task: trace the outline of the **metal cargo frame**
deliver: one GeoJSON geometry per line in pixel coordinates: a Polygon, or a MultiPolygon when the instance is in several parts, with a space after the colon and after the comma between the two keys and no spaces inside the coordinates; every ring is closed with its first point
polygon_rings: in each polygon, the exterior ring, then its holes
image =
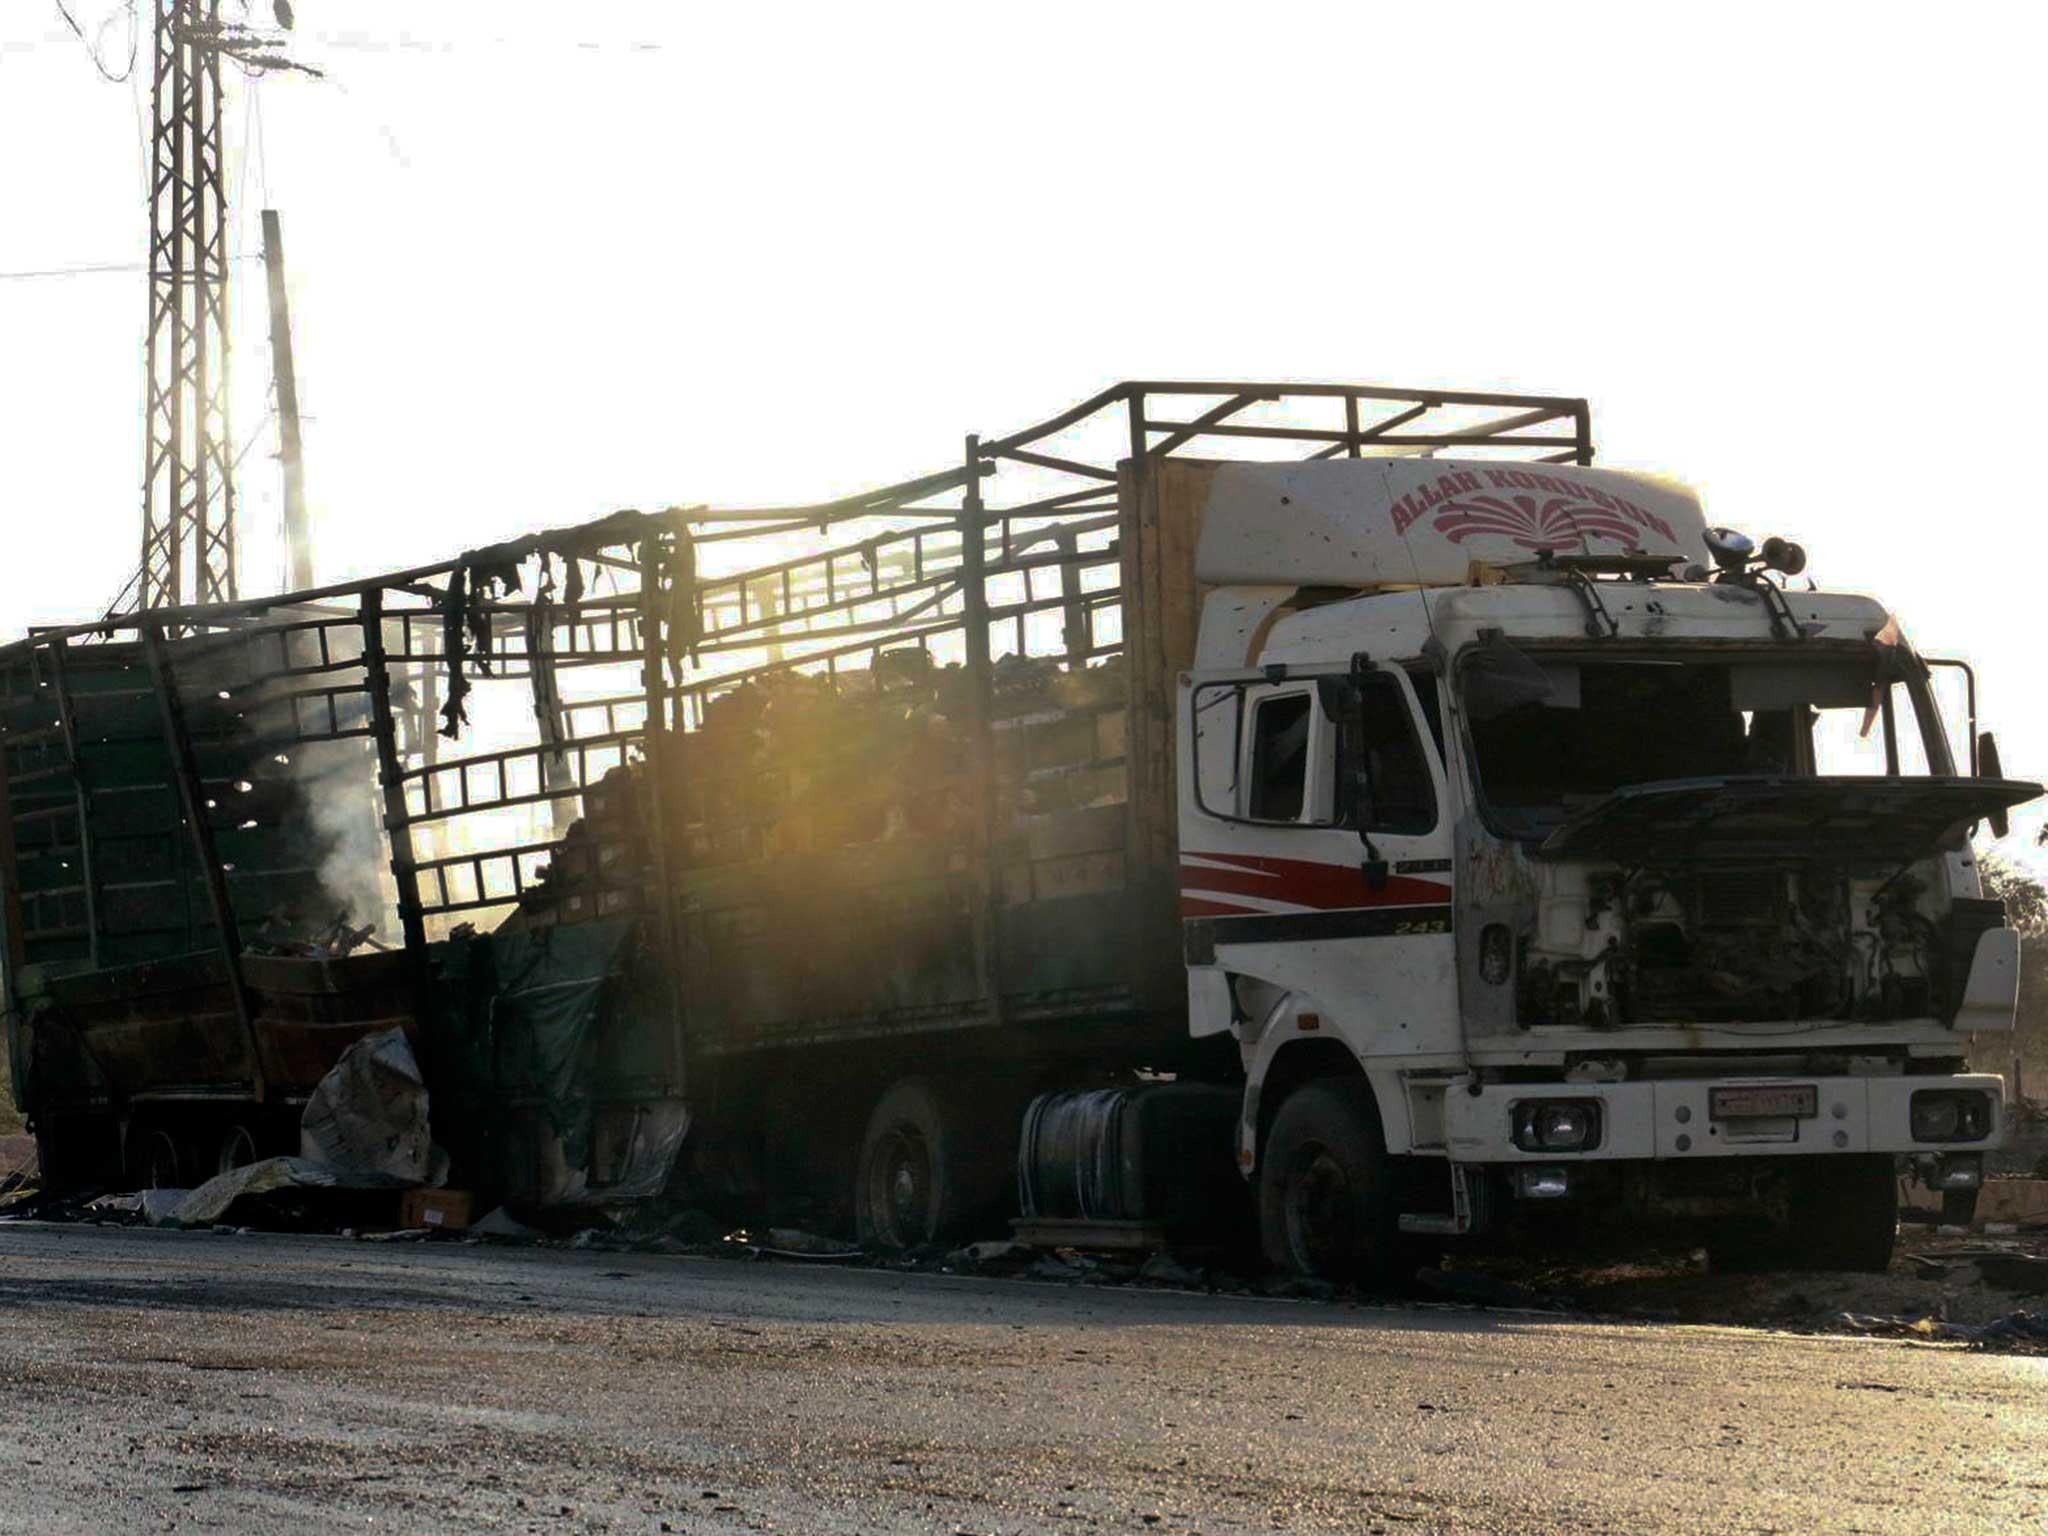
{"type": "MultiPolygon", "coordinates": [[[[997,676],[1011,657],[1039,658],[1074,673],[1140,646],[1155,654],[1175,596],[1152,575],[1133,582],[1127,553],[1149,537],[1154,469],[1164,458],[1301,458],[1457,454],[1589,464],[1594,452],[1583,399],[1330,384],[1141,381],[1117,384],[1042,422],[995,438],[970,437],[948,468],[808,506],[627,512],[389,574],[258,600],[148,610],[37,632],[0,650],[0,946],[12,1029],[29,979],[202,950],[220,957],[241,1031],[250,1024],[242,954],[262,914],[259,877],[293,871],[303,884],[305,828],[247,815],[221,792],[224,767],[354,741],[365,760],[352,782],[381,841],[402,946],[424,986],[427,945],[459,922],[504,917],[567,885],[597,914],[647,910],[659,948],[674,957],[689,943],[673,863],[695,861],[719,829],[692,825],[687,790],[707,713],[724,694],[778,673],[870,674],[913,649],[959,664],[966,679],[976,846],[996,845],[997,676]],[[628,761],[647,762],[645,863],[564,829],[628,761]],[[471,690],[522,684],[530,718],[513,743],[458,749],[471,690]],[[118,853],[153,838],[152,882],[172,921],[142,941],[111,919],[127,881],[118,853]],[[127,700],[121,728],[96,723],[96,688],[127,700]],[[132,782],[115,784],[107,765],[124,752],[132,782]],[[146,826],[118,814],[147,801],[146,826]]],[[[1152,680],[1128,662],[1125,851],[1133,867],[1155,862],[1168,727],[1152,680]]],[[[1001,1021],[1004,990],[995,974],[1003,873],[984,856],[970,861],[978,1004],[949,1016],[869,1020],[882,1032],[1001,1021]]],[[[679,992],[666,1071],[657,1093],[680,1089],[689,1003],[679,992]]]]}

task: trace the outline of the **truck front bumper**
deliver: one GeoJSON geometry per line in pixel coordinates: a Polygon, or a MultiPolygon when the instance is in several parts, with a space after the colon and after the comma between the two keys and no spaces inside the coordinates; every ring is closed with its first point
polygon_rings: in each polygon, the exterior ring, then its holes
{"type": "Polygon", "coordinates": [[[1565,1167],[1575,1162],[1880,1153],[1980,1153],[2004,1142],[2004,1079],[1992,1074],[1881,1077],[1719,1078],[1601,1083],[1452,1084],[1444,1100],[1448,1157],[1459,1164],[1545,1164],[1565,1167]],[[1583,1146],[1545,1143],[1531,1116],[1555,1130],[1591,1119],[1595,1128],[1583,1146]]]}

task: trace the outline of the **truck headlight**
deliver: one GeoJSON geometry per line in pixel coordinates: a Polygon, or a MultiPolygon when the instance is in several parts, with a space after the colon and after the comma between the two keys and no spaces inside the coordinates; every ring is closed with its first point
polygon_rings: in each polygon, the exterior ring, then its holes
{"type": "Polygon", "coordinates": [[[1914,1140],[1924,1142],[1971,1142],[1985,1140],[1991,1132],[1990,1096],[1979,1090],[1921,1090],[1913,1093],[1910,1103],[1910,1130],[1914,1140]]]}
{"type": "Polygon", "coordinates": [[[1586,1099],[1519,1101],[1513,1109],[1513,1141],[1520,1150],[1534,1152],[1587,1151],[1599,1145],[1601,1122],[1599,1101],[1586,1099]]]}

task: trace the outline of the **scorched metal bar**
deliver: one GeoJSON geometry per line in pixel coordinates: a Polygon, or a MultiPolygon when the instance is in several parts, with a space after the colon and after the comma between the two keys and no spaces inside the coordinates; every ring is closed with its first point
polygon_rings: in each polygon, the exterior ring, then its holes
{"type": "Polygon", "coordinates": [[[684,1088],[687,1019],[686,990],[678,959],[688,953],[684,937],[678,932],[670,830],[686,838],[689,806],[667,806],[667,782],[684,783],[686,718],[680,709],[671,723],[667,674],[668,615],[664,613],[662,585],[665,563],[675,584],[669,612],[688,611],[695,594],[683,589],[683,574],[694,562],[684,560],[665,562],[661,539],[650,535],[640,549],[640,632],[646,712],[643,741],[645,800],[655,892],[656,949],[668,995],[671,1025],[667,1041],[667,1092],[680,1095],[684,1088]]]}
{"type": "MultiPolygon", "coordinates": [[[[14,812],[11,795],[6,716],[0,713],[0,958],[5,958],[5,988],[0,990],[0,1006],[10,1005],[17,999],[21,969],[26,960],[14,812]]],[[[11,1048],[17,1014],[11,1006],[5,1006],[8,1040],[11,1048]]],[[[0,708],[8,708],[16,702],[11,695],[0,703],[0,708]]]]}
{"type": "Polygon", "coordinates": [[[361,594],[360,609],[363,640],[363,656],[384,809],[383,820],[389,844],[390,865],[398,893],[399,920],[406,951],[413,961],[416,982],[423,982],[426,959],[426,937],[409,813],[405,798],[405,773],[398,749],[384,636],[383,592],[373,586],[361,594]]]}
{"type": "Polygon", "coordinates": [[[57,698],[60,726],[74,785],[82,889],[88,940],[89,963],[96,969],[101,965],[100,925],[98,919],[98,898],[91,819],[92,793],[86,782],[66,662],[67,642],[60,637],[51,643],[52,680],[57,698]]]}
{"type": "Polygon", "coordinates": [[[1004,1015],[999,946],[1000,869],[998,851],[996,757],[994,749],[992,671],[990,652],[990,607],[986,584],[986,520],[977,465],[981,462],[980,438],[970,434],[965,441],[966,482],[960,514],[961,552],[960,574],[975,771],[974,775],[981,853],[975,886],[976,908],[974,925],[978,982],[990,1021],[1000,1025],[1004,1015]]]}
{"type": "Polygon", "coordinates": [[[246,982],[242,972],[239,930],[209,818],[203,784],[161,627],[151,622],[138,626],[158,701],[165,741],[181,806],[214,920],[237,1021],[250,1057],[253,1096],[259,1104],[267,1099],[267,1083],[246,982]]]}

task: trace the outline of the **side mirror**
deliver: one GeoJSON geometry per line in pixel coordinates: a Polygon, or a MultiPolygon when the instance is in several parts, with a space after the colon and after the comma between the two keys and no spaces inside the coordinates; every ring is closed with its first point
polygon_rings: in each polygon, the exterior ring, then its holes
{"type": "MultiPolygon", "coordinates": [[[[1993,733],[1986,731],[1979,734],[1977,741],[1977,775],[1982,778],[2002,779],[2004,775],[1997,745],[1993,733]]],[[[2010,828],[2009,811],[2002,806],[1986,817],[1995,838],[2003,838],[2008,835],[2010,828]]]]}
{"type": "MultiPolygon", "coordinates": [[[[1356,666],[1351,676],[1318,678],[1317,685],[1319,700],[1326,715],[1337,725],[1339,741],[1338,760],[1342,776],[1336,810],[1341,824],[1356,825],[1362,818],[1363,809],[1370,801],[1371,787],[1366,765],[1362,725],[1361,692],[1356,666]]],[[[1370,850],[1370,836],[1360,831],[1361,842],[1370,850]]]]}
{"type": "Polygon", "coordinates": [[[1324,712],[1330,719],[1341,723],[1356,706],[1357,698],[1356,687],[1348,677],[1320,676],[1315,681],[1318,700],[1324,712]]]}

